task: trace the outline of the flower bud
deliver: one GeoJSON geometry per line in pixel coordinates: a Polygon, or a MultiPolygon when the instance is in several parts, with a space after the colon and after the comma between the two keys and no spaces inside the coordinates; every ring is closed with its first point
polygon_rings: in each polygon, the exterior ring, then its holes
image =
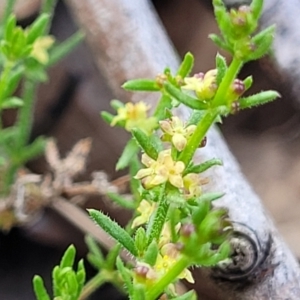
{"type": "Polygon", "coordinates": [[[167,80],[167,76],[164,74],[158,74],[155,79],[155,80],[159,87],[163,87],[164,84],[167,80]]]}
{"type": "Polygon", "coordinates": [[[241,96],[245,91],[245,85],[243,81],[239,79],[235,79],[231,87],[232,91],[238,96],[241,96]]]}
{"type": "Polygon", "coordinates": [[[195,232],[195,226],[192,224],[183,224],[180,230],[180,234],[184,237],[188,237],[195,232]]]}
{"type": "Polygon", "coordinates": [[[147,275],[148,271],[149,273],[150,268],[144,265],[140,265],[138,266],[134,269],[135,273],[138,277],[146,279],[147,275]]]}
{"type": "Polygon", "coordinates": [[[200,236],[201,242],[204,243],[210,242],[214,244],[219,244],[223,243],[226,239],[229,233],[229,229],[231,229],[231,224],[228,219],[227,210],[223,209],[216,209],[209,212],[201,223],[198,229],[200,231],[198,231],[200,236]]]}

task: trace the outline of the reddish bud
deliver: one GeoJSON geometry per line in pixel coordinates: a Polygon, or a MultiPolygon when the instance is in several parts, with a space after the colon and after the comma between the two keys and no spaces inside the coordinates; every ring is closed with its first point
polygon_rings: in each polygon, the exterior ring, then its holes
{"type": "Polygon", "coordinates": [[[149,273],[149,268],[147,266],[139,265],[141,266],[137,266],[135,269],[135,273],[137,274],[137,276],[144,278],[146,278],[148,271],[149,273]]]}
{"type": "Polygon", "coordinates": [[[194,76],[195,78],[202,79],[203,81],[205,74],[202,72],[194,74],[194,76]]]}
{"type": "Polygon", "coordinates": [[[245,91],[245,86],[243,82],[244,81],[238,80],[240,79],[235,79],[233,83],[233,87],[232,85],[233,91],[234,93],[239,96],[243,94],[245,91]]]}
{"type": "Polygon", "coordinates": [[[183,224],[180,230],[181,235],[185,237],[189,237],[191,234],[195,232],[195,226],[192,224],[183,224]]]}

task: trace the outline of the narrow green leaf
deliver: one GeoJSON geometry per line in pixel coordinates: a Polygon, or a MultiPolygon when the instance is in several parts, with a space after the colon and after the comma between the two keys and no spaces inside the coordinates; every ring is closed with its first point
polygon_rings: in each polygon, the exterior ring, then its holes
{"type": "Polygon", "coordinates": [[[101,270],[103,267],[103,263],[99,260],[97,256],[91,253],[88,253],[87,256],[86,256],[89,263],[89,264],[97,270],[101,270]]]}
{"type": "Polygon", "coordinates": [[[110,103],[111,107],[117,111],[118,111],[118,109],[125,107],[124,103],[116,99],[112,100],[110,103]]]}
{"type": "Polygon", "coordinates": [[[115,267],[117,259],[120,253],[121,249],[122,246],[119,244],[117,244],[111,248],[106,257],[105,264],[104,268],[107,270],[111,270],[111,271],[115,270],[115,267]]]}
{"type": "Polygon", "coordinates": [[[100,114],[103,120],[110,125],[112,122],[114,117],[115,116],[105,111],[102,111],[100,114]]]}
{"type": "Polygon", "coordinates": [[[159,251],[158,246],[156,240],[152,240],[152,241],[148,247],[144,255],[144,262],[152,266],[154,266],[156,262],[158,253],[159,251]]]}
{"type": "Polygon", "coordinates": [[[28,34],[27,37],[27,42],[28,44],[32,44],[36,39],[44,34],[45,30],[50,19],[50,15],[44,13],[40,15],[29,28],[28,34]]]}
{"type": "Polygon", "coordinates": [[[97,269],[101,269],[103,266],[104,261],[104,257],[101,250],[98,245],[93,238],[89,235],[85,236],[85,242],[88,248],[89,252],[87,256],[87,258],[91,265],[92,265],[97,269]]]}
{"type": "Polygon", "coordinates": [[[5,90],[2,96],[3,98],[7,98],[11,96],[16,89],[19,83],[24,71],[24,67],[23,66],[19,66],[21,67],[16,68],[10,75],[7,85],[5,88],[5,90]]]}
{"type": "Polygon", "coordinates": [[[249,76],[243,80],[243,82],[245,87],[245,91],[247,90],[252,86],[253,82],[253,77],[251,76],[249,76]]]}
{"type": "Polygon", "coordinates": [[[59,295],[60,291],[60,268],[59,266],[55,266],[52,271],[52,281],[53,291],[53,295],[55,296],[59,295]]]}
{"type": "Polygon", "coordinates": [[[192,173],[201,173],[212,167],[217,165],[222,166],[223,164],[222,160],[215,158],[209,160],[197,165],[194,165],[186,169],[185,174],[192,173]]]}
{"type": "Polygon", "coordinates": [[[249,108],[260,105],[265,104],[274,100],[279,97],[280,97],[280,94],[278,92],[270,90],[271,91],[264,91],[257,94],[242,98],[239,100],[240,108],[240,109],[244,109],[249,108]]]}
{"type": "Polygon", "coordinates": [[[129,166],[130,163],[133,157],[137,154],[139,150],[139,146],[138,145],[134,139],[130,139],[127,143],[116,165],[116,171],[121,170],[129,166]]]}
{"type": "Polygon", "coordinates": [[[190,291],[184,294],[174,298],[171,299],[173,300],[195,300],[199,299],[197,297],[197,295],[194,290],[190,290],[190,291]]]}
{"type": "Polygon", "coordinates": [[[14,15],[10,15],[8,18],[6,23],[4,35],[4,39],[9,42],[11,42],[13,38],[14,34],[14,30],[16,27],[16,17],[14,15]]]}
{"type": "Polygon", "coordinates": [[[228,52],[232,54],[233,52],[232,48],[225,42],[222,38],[215,34],[210,34],[209,37],[219,48],[223,49],[228,52]]]}
{"type": "Polygon", "coordinates": [[[259,33],[252,38],[252,42],[253,42],[255,46],[255,50],[246,57],[248,61],[252,60],[256,60],[267,54],[270,50],[274,39],[275,31],[275,25],[272,25],[259,33]]]}
{"type": "Polygon", "coordinates": [[[262,0],[252,0],[251,5],[250,5],[254,19],[257,20],[259,19],[262,12],[263,6],[264,1],[262,0]]]}
{"type": "Polygon", "coordinates": [[[185,93],[184,93],[179,89],[171,84],[167,82],[165,84],[165,88],[168,93],[177,100],[187,106],[193,109],[202,110],[208,109],[207,108],[207,104],[206,104],[198,99],[196,98],[194,98],[185,93]]]}
{"type": "Polygon", "coordinates": [[[131,131],[132,134],[136,141],[145,153],[151,158],[156,160],[158,156],[158,152],[157,148],[153,142],[150,138],[144,131],[137,128],[133,128],[131,131]]]}
{"type": "Polygon", "coordinates": [[[134,177],[141,168],[141,164],[139,159],[137,155],[135,155],[131,161],[129,166],[130,184],[130,190],[132,195],[136,202],[137,201],[141,200],[141,196],[139,192],[141,185],[140,181],[134,178],[134,177]]]}
{"type": "Polygon", "coordinates": [[[61,260],[59,267],[61,269],[68,267],[72,267],[73,266],[76,252],[76,250],[73,244],[71,244],[67,249],[64,254],[61,260]]]}
{"type": "Polygon", "coordinates": [[[143,227],[139,227],[136,231],[134,238],[135,241],[135,245],[137,249],[140,254],[143,253],[147,245],[147,239],[145,229],[143,227]]]}
{"type": "Polygon", "coordinates": [[[135,283],[133,293],[133,295],[131,299],[138,300],[146,300],[146,289],[145,284],[137,283],[135,283]]]}
{"type": "MultiPolygon", "coordinates": [[[[126,268],[120,257],[117,257],[116,264],[116,266],[121,275],[124,282],[126,288],[128,292],[129,296],[132,296],[134,291],[134,289],[131,276],[129,269],[126,268]]],[[[132,298],[130,297],[130,299],[134,299],[132,298]]]]}
{"type": "Polygon", "coordinates": [[[206,201],[211,202],[216,200],[219,199],[224,196],[224,193],[220,192],[208,192],[210,193],[205,193],[201,195],[201,196],[196,199],[198,203],[203,202],[201,201],[206,201]]]}
{"type": "Polygon", "coordinates": [[[77,297],[78,296],[79,296],[84,285],[86,278],[86,274],[85,270],[84,263],[83,259],[81,259],[78,264],[78,266],[76,276],[77,281],[78,285],[77,297]]]}
{"type": "Polygon", "coordinates": [[[215,17],[218,24],[218,26],[224,37],[226,37],[231,29],[231,22],[227,9],[224,4],[222,0],[213,0],[213,5],[215,17]]]}
{"type": "Polygon", "coordinates": [[[78,31],[66,40],[60,44],[55,46],[50,50],[49,57],[49,61],[47,65],[47,66],[51,66],[55,64],[62,59],[67,55],[83,41],[84,35],[82,32],[78,31]]]}
{"type": "Polygon", "coordinates": [[[132,199],[127,199],[118,194],[109,192],[109,193],[106,194],[109,198],[120,206],[126,209],[128,209],[132,210],[136,208],[136,206],[132,199]]]}
{"type": "Polygon", "coordinates": [[[1,105],[2,108],[5,109],[19,108],[20,107],[24,105],[23,100],[18,97],[12,97],[5,99],[1,105]]]}
{"type": "Polygon", "coordinates": [[[166,117],[168,109],[172,109],[172,100],[168,95],[164,94],[163,94],[160,99],[153,115],[155,117],[156,117],[158,121],[165,119],[166,119],[166,117]]]}
{"type": "Polygon", "coordinates": [[[220,85],[221,82],[226,73],[227,69],[227,65],[225,57],[224,58],[221,54],[217,53],[216,58],[217,78],[216,76],[217,85],[220,85]]]}
{"type": "Polygon", "coordinates": [[[197,206],[195,207],[191,207],[192,211],[192,219],[194,224],[198,226],[204,219],[210,210],[211,208],[211,203],[210,201],[206,201],[202,200],[204,201],[199,201],[197,206]]]}
{"type": "Polygon", "coordinates": [[[125,82],[122,86],[123,89],[130,91],[160,91],[160,87],[155,80],[147,79],[135,79],[125,82]]]}
{"type": "Polygon", "coordinates": [[[49,15],[53,16],[53,12],[56,4],[57,2],[57,0],[43,0],[42,3],[41,12],[46,13],[50,14],[49,15]]]}
{"type": "Polygon", "coordinates": [[[184,78],[189,75],[194,65],[194,56],[189,52],[187,53],[186,53],[182,62],[177,72],[177,75],[182,76],[180,77],[184,78]]]}
{"type": "Polygon", "coordinates": [[[16,159],[19,163],[24,163],[42,154],[44,151],[47,141],[44,137],[40,136],[34,140],[31,144],[23,148],[16,159]]]}
{"type": "Polygon", "coordinates": [[[189,118],[187,122],[187,125],[197,125],[200,121],[205,112],[204,111],[194,110],[193,111],[189,118]]]}
{"type": "Polygon", "coordinates": [[[132,238],[127,232],[127,231],[120,226],[114,221],[110,218],[101,212],[94,209],[88,209],[88,211],[92,219],[105,231],[118,242],[133,255],[135,256],[137,255],[137,251],[134,244],[134,240],[132,238]]]}
{"type": "Polygon", "coordinates": [[[74,270],[70,271],[66,274],[65,274],[64,278],[65,282],[66,282],[65,287],[71,296],[72,294],[75,296],[76,296],[78,289],[78,284],[76,275],[74,271],[72,271],[74,270]]]}
{"type": "Polygon", "coordinates": [[[50,300],[50,297],[44,285],[43,279],[38,275],[35,275],[33,279],[33,282],[34,292],[37,300],[50,300]]]}

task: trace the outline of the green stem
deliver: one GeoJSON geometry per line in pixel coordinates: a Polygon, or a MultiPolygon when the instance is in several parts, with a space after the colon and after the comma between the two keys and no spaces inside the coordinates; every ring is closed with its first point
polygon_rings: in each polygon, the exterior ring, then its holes
{"type": "MultiPolygon", "coordinates": [[[[215,120],[218,115],[218,111],[215,109],[210,109],[212,110],[207,110],[205,114],[199,122],[195,131],[185,148],[180,155],[178,160],[182,161],[186,167],[190,163],[195,153],[210,127],[211,127],[215,120]]],[[[222,105],[226,105],[226,96],[228,89],[237,75],[243,64],[243,61],[234,57],[221,83],[213,100],[211,107],[216,108],[222,105]]]]}
{"type": "Polygon", "coordinates": [[[48,34],[50,29],[51,24],[51,20],[53,18],[54,12],[55,7],[57,3],[57,0],[44,0],[42,3],[41,13],[45,13],[49,14],[51,19],[50,19],[48,23],[48,25],[44,33],[44,34],[48,34]]]}
{"type": "Polygon", "coordinates": [[[99,273],[95,275],[92,279],[87,282],[83,288],[83,289],[79,297],[79,300],[83,300],[86,299],[102,285],[107,281],[107,276],[104,275],[106,275],[104,272],[100,271],[99,273]]]}
{"type": "Polygon", "coordinates": [[[148,240],[148,244],[149,246],[154,239],[158,241],[164,225],[168,211],[169,207],[169,204],[167,200],[166,193],[166,189],[165,185],[162,185],[160,192],[159,198],[158,205],[155,216],[152,221],[148,224],[147,232],[149,232],[148,240]]]}
{"type": "Polygon", "coordinates": [[[164,276],[157,281],[149,290],[146,295],[146,300],[154,300],[158,298],[161,295],[168,285],[176,281],[180,275],[185,269],[189,267],[190,263],[189,257],[183,256],[167,271],[167,272],[164,276]]]}
{"type": "Polygon", "coordinates": [[[37,84],[36,83],[35,81],[32,81],[28,79],[24,81],[23,93],[23,97],[24,105],[20,108],[18,117],[17,126],[19,132],[18,139],[16,142],[17,147],[19,148],[24,146],[27,144],[30,134],[33,121],[33,109],[37,84]]]}
{"type": "Polygon", "coordinates": [[[197,149],[198,149],[201,142],[205,136],[207,132],[214,122],[218,114],[217,110],[207,110],[204,116],[203,116],[198,124],[196,129],[185,148],[181,153],[178,159],[178,160],[183,162],[185,165],[187,167],[191,161],[197,149]]]}
{"type": "Polygon", "coordinates": [[[228,69],[227,70],[225,75],[220,85],[214,98],[212,103],[212,107],[216,107],[227,104],[226,101],[227,99],[225,98],[227,93],[228,89],[238,74],[243,64],[243,61],[235,57],[233,57],[233,59],[228,69]]]}
{"type": "Polygon", "coordinates": [[[6,5],[5,8],[5,9],[1,23],[1,24],[5,25],[8,18],[13,11],[13,10],[16,0],[8,0],[6,5]]]}
{"type": "MultiPolygon", "coordinates": [[[[9,61],[6,61],[0,79],[0,115],[1,117],[2,108],[1,108],[3,100],[4,100],[4,96],[3,96],[5,92],[6,87],[8,83],[8,79],[11,71],[13,67],[13,63],[9,61]]],[[[2,127],[2,123],[0,119],[0,130],[2,127]]]]}

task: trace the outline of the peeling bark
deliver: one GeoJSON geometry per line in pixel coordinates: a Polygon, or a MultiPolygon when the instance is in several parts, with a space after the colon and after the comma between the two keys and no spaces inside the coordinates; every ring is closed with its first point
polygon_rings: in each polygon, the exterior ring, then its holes
{"type": "MultiPolygon", "coordinates": [[[[253,191],[241,173],[236,161],[228,149],[222,137],[216,128],[212,128],[208,134],[208,145],[197,153],[197,160],[201,161],[215,157],[220,158],[224,161],[224,166],[215,168],[207,174],[212,179],[209,189],[213,191],[223,191],[227,194],[215,204],[219,206],[227,207],[231,218],[236,224],[236,240],[235,249],[244,255],[245,260],[236,269],[232,266],[216,270],[203,269],[195,271],[196,283],[195,287],[200,299],[241,299],[245,300],[264,299],[300,299],[300,270],[297,262],[279,235],[272,221],[263,207],[259,198],[253,191]]],[[[117,97],[124,101],[143,99],[149,103],[156,101],[152,94],[132,94],[124,92],[120,87],[126,80],[136,78],[152,78],[162,71],[165,66],[169,66],[174,71],[178,65],[178,58],[149,2],[145,0],[134,1],[120,0],[66,0],[69,6],[86,35],[86,39],[92,49],[97,66],[106,77],[109,84],[117,97]]],[[[177,113],[186,119],[190,113],[188,109],[180,108],[177,113]]],[[[269,17],[265,14],[262,20],[269,21],[269,17]]],[[[271,4],[271,0],[266,0],[266,7],[271,4]]]]}

